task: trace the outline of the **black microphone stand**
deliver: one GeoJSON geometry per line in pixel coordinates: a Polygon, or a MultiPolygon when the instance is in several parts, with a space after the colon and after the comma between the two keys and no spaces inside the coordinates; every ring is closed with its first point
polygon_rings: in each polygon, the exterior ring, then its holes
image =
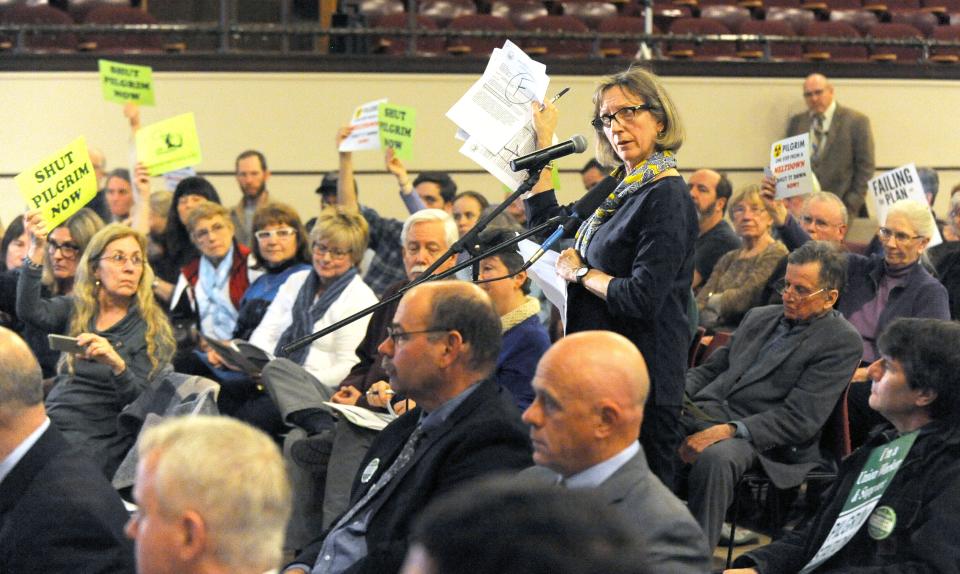
{"type": "Polygon", "coordinates": [[[542,170],[549,162],[528,169],[528,178],[506,199],[495,207],[485,216],[481,218],[473,228],[451,246],[414,280],[392,296],[318,331],[289,343],[280,349],[281,354],[285,356],[342,327],[370,314],[400,298],[407,291],[424,282],[442,279],[466,267],[473,266],[474,280],[478,278],[480,260],[531,235],[541,232],[549,227],[558,225],[564,217],[555,217],[540,225],[475,257],[469,259],[438,275],[432,274],[449,259],[466,250],[473,256],[479,234],[508,206],[531,189],[538,182],[542,170]]]}

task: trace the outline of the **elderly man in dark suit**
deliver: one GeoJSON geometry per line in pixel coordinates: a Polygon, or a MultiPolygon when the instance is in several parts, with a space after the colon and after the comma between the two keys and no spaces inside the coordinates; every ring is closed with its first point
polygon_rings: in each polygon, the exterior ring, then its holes
{"type": "Polygon", "coordinates": [[[381,573],[398,571],[406,553],[411,520],[435,497],[471,479],[490,473],[515,471],[530,465],[530,442],[511,395],[490,378],[499,353],[501,324],[489,298],[478,286],[462,282],[437,282],[420,285],[404,295],[379,349],[393,389],[417,402],[417,408],[396,419],[377,436],[360,467],[353,488],[350,507],[321,538],[307,548],[286,571],[321,573],[360,572],[381,573]]]}
{"type": "Polygon", "coordinates": [[[133,543],[125,538],[123,530],[127,517],[122,501],[95,465],[75,451],[51,424],[44,410],[41,371],[27,344],[10,330],[0,328],[0,475],[0,572],[11,574],[35,572],[134,573],[133,543]]]}
{"type": "Polygon", "coordinates": [[[846,260],[833,244],[812,240],[789,255],[783,290],[783,304],[757,308],[748,312],[728,346],[715,351],[703,365],[687,371],[685,408],[682,421],[688,435],[678,453],[685,464],[688,487],[688,507],[707,535],[711,547],[717,545],[724,516],[732,500],[735,485],[744,472],[759,463],[779,489],[799,485],[808,471],[820,464],[819,434],[858,364],[863,346],[857,331],[833,308],[845,279],[846,260]]]}
{"type": "Polygon", "coordinates": [[[834,98],[834,88],[823,74],[812,74],[804,81],[803,92],[808,111],[794,116],[790,120],[786,136],[809,133],[812,149],[812,168],[823,189],[838,195],[843,201],[851,217],[856,217],[864,204],[868,180],[874,176],[874,144],[869,118],[860,112],[837,104],[834,98]]]}
{"type": "Polygon", "coordinates": [[[651,471],[638,441],[644,405],[649,389],[649,378],[644,358],[633,344],[621,335],[605,331],[585,331],[562,338],[541,358],[533,382],[535,399],[522,417],[530,425],[536,466],[521,473],[520,480],[563,485],[567,488],[593,490],[638,528],[637,549],[647,570],[652,573],[699,574],[709,571],[709,553],[703,533],[684,506],[651,471]]]}

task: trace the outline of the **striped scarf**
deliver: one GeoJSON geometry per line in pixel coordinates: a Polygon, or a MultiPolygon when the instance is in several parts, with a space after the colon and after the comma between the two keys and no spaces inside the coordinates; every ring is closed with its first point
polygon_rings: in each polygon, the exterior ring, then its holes
{"type": "Polygon", "coordinates": [[[586,262],[586,254],[589,243],[599,227],[613,216],[625,201],[629,197],[666,170],[676,167],[677,163],[673,151],[659,151],[654,153],[646,160],[635,168],[611,193],[596,210],[579,228],[575,237],[575,249],[586,262]]]}

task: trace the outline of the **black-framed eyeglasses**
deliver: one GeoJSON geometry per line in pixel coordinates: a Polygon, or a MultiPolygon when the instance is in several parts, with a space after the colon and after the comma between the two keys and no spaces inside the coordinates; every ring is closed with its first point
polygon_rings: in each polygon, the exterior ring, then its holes
{"type": "Polygon", "coordinates": [[[394,345],[398,345],[402,341],[408,340],[412,335],[421,334],[445,332],[451,331],[450,329],[442,328],[438,328],[416,331],[405,331],[398,327],[388,326],[386,329],[387,335],[392,341],[394,345]]]}
{"type": "Polygon", "coordinates": [[[57,250],[60,250],[62,256],[67,259],[74,259],[80,254],[80,247],[76,244],[72,242],[65,242],[61,243],[49,238],[47,240],[47,250],[51,256],[55,254],[57,250]]]}
{"type": "Polygon", "coordinates": [[[886,227],[880,227],[878,230],[878,234],[881,239],[885,241],[890,239],[892,236],[898,244],[905,243],[911,240],[923,238],[924,236],[919,235],[915,236],[911,236],[904,232],[900,231],[894,231],[886,227]]]}
{"type": "Polygon", "coordinates": [[[624,107],[611,114],[606,114],[600,115],[591,121],[591,125],[597,130],[611,127],[613,121],[615,120],[622,126],[634,120],[638,112],[657,109],[655,106],[648,104],[641,105],[631,106],[624,107]]]}
{"type": "Polygon", "coordinates": [[[782,279],[775,284],[775,291],[783,297],[787,294],[790,293],[797,297],[800,301],[804,301],[812,297],[825,291],[825,289],[821,288],[815,291],[811,291],[807,288],[802,286],[796,286],[782,279]]]}

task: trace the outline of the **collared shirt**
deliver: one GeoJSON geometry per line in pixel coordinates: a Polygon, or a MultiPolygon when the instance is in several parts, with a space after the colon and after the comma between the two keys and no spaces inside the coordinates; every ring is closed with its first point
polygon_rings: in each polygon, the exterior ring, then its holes
{"type": "Polygon", "coordinates": [[[593,488],[597,488],[638,453],[640,446],[638,441],[634,441],[624,450],[610,458],[578,473],[566,478],[562,481],[565,487],[572,489],[593,488]]]}
{"type": "MultiPolygon", "coordinates": [[[[832,120],[834,116],[837,106],[836,100],[833,100],[823,114],[824,117],[821,128],[825,138],[829,135],[829,131],[832,124],[832,120]]],[[[812,137],[814,137],[813,130],[814,123],[812,121],[810,131],[812,137]]],[[[815,118],[816,114],[811,112],[811,118],[815,118]]]]}
{"type": "MultiPolygon", "coordinates": [[[[329,533],[324,541],[316,563],[311,570],[311,574],[332,574],[344,571],[364,557],[368,552],[365,536],[372,518],[389,497],[393,489],[386,485],[380,492],[376,493],[363,509],[347,523],[329,533]]],[[[451,415],[478,387],[479,383],[475,383],[468,388],[430,413],[421,412],[419,426],[423,431],[425,438],[431,431],[440,427],[451,415]]],[[[425,443],[422,439],[417,448],[418,451],[425,443]]],[[[395,476],[394,481],[399,480],[395,476]]]]}
{"type": "Polygon", "coordinates": [[[16,466],[50,426],[50,419],[45,417],[42,423],[4,459],[0,463],[0,485],[7,476],[16,466]]]}
{"type": "Polygon", "coordinates": [[[389,285],[407,279],[403,261],[403,247],[401,243],[401,236],[403,224],[400,220],[382,217],[373,209],[361,206],[359,210],[368,223],[369,235],[369,248],[373,250],[375,254],[364,277],[365,281],[379,297],[389,285]]]}

